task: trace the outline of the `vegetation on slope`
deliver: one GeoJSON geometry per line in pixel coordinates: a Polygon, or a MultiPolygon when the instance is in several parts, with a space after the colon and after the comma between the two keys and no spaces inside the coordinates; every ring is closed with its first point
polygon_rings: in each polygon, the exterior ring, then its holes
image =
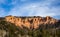
{"type": "Polygon", "coordinates": [[[22,28],[15,26],[15,24],[9,22],[3,21],[5,20],[0,20],[0,37],[60,37],[60,22],[57,22],[57,23],[53,25],[54,24],[47,25],[49,24],[43,25],[45,24],[40,25],[39,28],[35,29],[29,29],[23,26],[23,28],[22,28]]]}

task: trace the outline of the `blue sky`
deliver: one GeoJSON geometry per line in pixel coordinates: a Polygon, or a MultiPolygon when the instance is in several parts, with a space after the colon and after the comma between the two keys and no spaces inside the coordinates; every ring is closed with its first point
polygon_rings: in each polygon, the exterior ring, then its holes
{"type": "Polygon", "coordinates": [[[41,16],[45,17],[46,16],[50,16],[55,18],[60,19],[60,0],[0,0],[0,17],[7,16],[7,15],[20,16],[41,16]]]}

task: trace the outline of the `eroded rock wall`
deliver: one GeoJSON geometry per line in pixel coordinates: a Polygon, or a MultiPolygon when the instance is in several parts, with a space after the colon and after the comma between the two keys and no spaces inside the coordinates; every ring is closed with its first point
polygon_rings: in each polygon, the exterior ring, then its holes
{"type": "Polygon", "coordinates": [[[31,16],[27,17],[23,17],[11,16],[7,16],[5,17],[6,21],[16,24],[16,26],[18,26],[22,28],[22,26],[24,26],[30,28],[36,28],[40,26],[38,25],[45,24],[53,24],[57,22],[57,20],[49,16],[43,17],[37,16],[29,17],[31,16]]]}

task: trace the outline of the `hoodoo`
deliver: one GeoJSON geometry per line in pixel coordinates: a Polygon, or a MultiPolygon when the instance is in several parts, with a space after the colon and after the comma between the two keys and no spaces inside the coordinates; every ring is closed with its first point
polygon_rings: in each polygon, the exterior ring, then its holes
{"type": "Polygon", "coordinates": [[[26,17],[25,17],[21,16],[23,17],[11,16],[12,15],[8,16],[5,17],[6,21],[13,23],[17,26],[21,27],[24,26],[28,28],[33,27],[31,28],[36,28],[40,26],[38,25],[45,24],[53,24],[57,22],[58,20],[55,19],[49,16],[44,17],[36,16],[30,17],[32,16],[26,17]]]}

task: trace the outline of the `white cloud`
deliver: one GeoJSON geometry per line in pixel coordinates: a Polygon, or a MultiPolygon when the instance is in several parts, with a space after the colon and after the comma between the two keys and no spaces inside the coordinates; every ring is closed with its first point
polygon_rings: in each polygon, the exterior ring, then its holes
{"type": "Polygon", "coordinates": [[[0,17],[3,16],[1,17],[5,16],[5,12],[1,7],[0,10],[0,17]]]}
{"type": "Polygon", "coordinates": [[[40,2],[34,3],[29,3],[31,4],[28,3],[22,6],[16,6],[12,9],[11,10],[8,15],[21,16],[27,15],[28,16],[55,16],[60,15],[59,11],[60,13],[60,8],[57,8],[51,7],[51,3],[56,0],[47,0],[43,2],[38,3],[40,2]],[[23,14],[26,13],[28,14],[23,14]]]}
{"type": "Polygon", "coordinates": [[[17,6],[19,7],[12,9],[9,13],[9,15],[13,15],[20,16],[24,16],[24,13],[29,13],[25,15],[32,16],[54,16],[59,15],[56,13],[60,11],[59,10],[55,8],[50,8],[46,6],[35,5],[33,4],[34,5],[29,5],[21,7],[17,6]]]}

